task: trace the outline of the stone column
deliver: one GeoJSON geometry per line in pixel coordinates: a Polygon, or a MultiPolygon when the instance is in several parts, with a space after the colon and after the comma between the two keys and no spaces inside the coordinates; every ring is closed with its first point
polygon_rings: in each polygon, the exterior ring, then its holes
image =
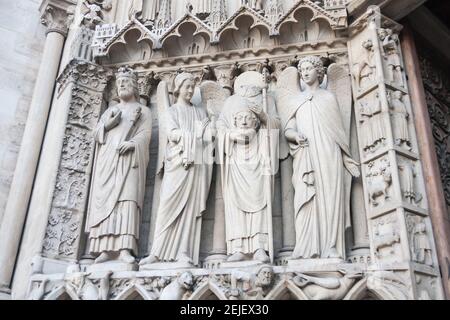
{"type": "Polygon", "coordinates": [[[278,256],[286,258],[290,256],[292,253],[296,243],[294,207],[294,190],[292,182],[293,171],[292,162],[292,157],[288,156],[288,158],[280,161],[281,181],[282,213],[283,233],[282,248],[278,256]]]}
{"type": "Polygon", "coordinates": [[[37,167],[42,144],[46,127],[56,79],[66,35],[67,35],[69,18],[67,10],[72,3],[68,1],[57,1],[57,6],[51,1],[44,1],[41,6],[42,22],[47,28],[45,44],[41,62],[36,81],[16,167],[0,231],[1,238],[0,247],[0,287],[10,287],[11,282],[21,237],[37,167]]]}
{"type": "Polygon", "coordinates": [[[65,272],[67,266],[77,261],[83,249],[80,243],[87,206],[95,143],[91,135],[104,105],[103,98],[104,90],[112,72],[100,66],[82,61],[72,60],[65,68],[58,80],[59,86],[48,123],[47,132],[41,154],[40,163],[34,184],[28,215],[13,283],[13,297],[22,299],[29,282],[30,270],[30,262],[37,254],[43,257],[43,273],[65,272]]]}
{"type": "Polygon", "coordinates": [[[423,172],[425,180],[428,200],[430,208],[430,215],[434,231],[438,257],[441,268],[444,290],[446,294],[446,298],[450,299],[450,263],[450,225],[444,193],[440,177],[437,155],[434,145],[434,141],[428,109],[419,65],[420,65],[413,36],[411,30],[407,27],[403,32],[402,43],[406,70],[408,74],[408,83],[409,85],[419,146],[422,159],[423,172]]]}
{"type": "Polygon", "coordinates": [[[357,129],[361,159],[361,167],[369,234],[371,257],[368,285],[377,294],[393,299],[443,299],[441,280],[425,188],[425,180],[422,171],[422,163],[416,136],[414,118],[418,116],[412,113],[409,89],[407,85],[402,52],[399,37],[402,27],[395,22],[381,15],[379,8],[371,5],[368,11],[350,26],[349,59],[353,76],[353,93],[355,104],[355,115],[358,125],[357,129]]]}
{"type": "Polygon", "coordinates": [[[215,195],[214,202],[214,217],[213,240],[213,247],[212,251],[209,256],[205,260],[205,267],[210,269],[219,268],[221,263],[227,259],[227,250],[225,224],[225,212],[222,188],[221,174],[220,169],[220,165],[217,164],[215,169],[215,186],[214,191],[215,195]]]}

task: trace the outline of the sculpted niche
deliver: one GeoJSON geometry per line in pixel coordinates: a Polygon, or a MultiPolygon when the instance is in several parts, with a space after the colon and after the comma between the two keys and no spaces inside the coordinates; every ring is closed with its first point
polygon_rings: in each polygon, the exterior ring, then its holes
{"type": "Polygon", "coordinates": [[[96,151],[86,229],[89,234],[89,253],[101,255],[94,262],[99,263],[114,259],[115,254],[119,252],[119,260],[126,263],[133,263],[136,259],[132,256],[137,254],[140,219],[143,205],[147,167],[149,160],[149,147],[151,136],[152,119],[150,110],[138,102],[139,97],[137,77],[133,70],[127,67],[119,68],[116,78],[120,103],[108,108],[102,116],[94,132],[94,137],[96,144],[96,151]]]}

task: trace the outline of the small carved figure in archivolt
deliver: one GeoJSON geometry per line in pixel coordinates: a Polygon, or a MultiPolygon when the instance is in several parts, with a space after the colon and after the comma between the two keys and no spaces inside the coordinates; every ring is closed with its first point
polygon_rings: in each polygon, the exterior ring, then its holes
{"type": "Polygon", "coordinates": [[[370,39],[363,42],[362,47],[366,50],[360,62],[356,65],[354,70],[353,75],[356,81],[357,85],[360,90],[373,82],[375,78],[376,74],[376,66],[374,60],[374,54],[373,43],[370,39]]]}
{"type": "Polygon", "coordinates": [[[413,164],[408,162],[400,163],[398,166],[400,171],[401,185],[402,193],[404,198],[408,203],[413,204],[419,204],[423,197],[420,193],[416,191],[415,183],[415,179],[417,175],[413,164]]]}
{"type": "Polygon", "coordinates": [[[374,206],[379,206],[379,198],[382,197],[383,201],[389,199],[389,194],[388,190],[392,183],[392,176],[389,159],[383,158],[377,162],[375,161],[368,163],[368,173],[366,174],[367,182],[367,186],[369,198],[369,202],[374,206]]]}
{"type": "Polygon", "coordinates": [[[387,69],[387,77],[390,82],[400,86],[404,86],[403,79],[402,68],[400,55],[398,47],[398,36],[393,33],[392,29],[379,29],[379,37],[382,42],[387,69]]]}
{"type": "Polygon", "coordinates": [[[433,265],[432,254],[431,252],[432,250],[430,241],[426,232],[426,225],[423,219],[420,219],[415,225],[413,229],[413,239],[414,255],[413,259],[414,261],[428,265],[433,265]]]}
{"type": "Polygon", "coordinates": [[[408,123],[409,119],[409,114],[406,107],[405,103],[403,102],[403,98],[404,94],[400,91],[395,91],[390,93],[389,98],[389,104],[390,112],[392,120],[392,125],[395,145],[400,146],[404,146],[407,150],[411,150],[411,143],[409,133],[408,123]]]}

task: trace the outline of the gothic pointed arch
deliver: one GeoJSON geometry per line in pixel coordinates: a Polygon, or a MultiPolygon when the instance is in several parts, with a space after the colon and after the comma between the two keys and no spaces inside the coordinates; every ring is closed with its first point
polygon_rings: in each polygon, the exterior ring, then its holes
{"type": "Polygon", "coordinates": [[[265,298],[267,300],[309,300],[307,296],[303,292],[300,288],[299,288],[290,280],[283,280],[274,287],[265,298]]]}
{"type": "Polygon", "coordinates": [[[141,286],[137,284],[132,284],[124,289],[124,290],[117,295],[114,300],[154,300],[154,297],[153,297],[141,286]]]}
{"type": "Polygon", "coordinates": [[[71,289],[65,286],[59,286],[52,291],[46,296],[44,300],[80,300],[80,299],[76,293],[71,289]]]}
{"type": "Polygon", "coordinates": [[[189,300],[228,300],[224,293],[223,292],[218,285],[213,282],[209,281],[197,288],[189,298],[189,300]]]}

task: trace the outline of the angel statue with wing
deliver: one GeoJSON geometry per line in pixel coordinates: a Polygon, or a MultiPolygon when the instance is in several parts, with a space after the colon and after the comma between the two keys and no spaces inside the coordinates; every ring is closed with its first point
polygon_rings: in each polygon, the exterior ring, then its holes
{"type": "Polygon", "coordinates": [[[315,56],[308,56],[301,59],[298,64],[298,70],[292,66],[282,72],[276,93],[277,105],[283,122],[284,134],[288,142],[293,160],[293,183],[295,191],[294,197],[296,241],[292,259],[332,258],[345,259],[345,230],[350,224],[349,196],[351,184],[351,176],[360,177],[359,164],[351,157],[349,145],[349,126],[351,114],[351,98],[350,91],[335,93],[329,88],[342,88],[336,81],[349,81],[348,77],[341,75],[345,73],[334,72],[340,68],[335,64],[330,65],[327,78],[328,88],[324,88],[325,69],[321,59],[315,56]],[[299,73],[304,87],[302,92],[300,83],[299,73]]]}
{"type": "Polygon", "coordinates": [[[225,205],[225,225],[227,246],[228,262],[236,262],[246,260],[252,260],[263,263],[270,261],[273,256],[272,239],[272,212],[273,180],[278,168],[278,149],[280,120],[277,113],[274,99],[267,95],[267,87],[263,74],[253,71],[248,71],[239,76],[235,81],[235,94],[227,99],[217,122],[217,145],[216,150],[221,166],[222,185],[223,197],[225,205]]]}
{"type": "Polygon", "coordinates": [[[191,102],[195,88],[195,80],[192,74],[183,72],[175,77],[174,84],[174,91],[175,103],[170,107],[167,85],[164,81],[159,84],[157,92],[158,98],[158,107],[162,116],[160,123],[160,155],[165,155],[158,160],[157,173],[164,172],[163,178],[160,190],[160,202],[157,214],[154,238],[150,255],[141,261],[140,265],[153,264],[157,262],[176,262],[184,265],[191,266],[199,264],[199,252],[202,215],[205,211],[211,181],[213,160],[213,142],[216,131],[204,108],[191,102]]]}

